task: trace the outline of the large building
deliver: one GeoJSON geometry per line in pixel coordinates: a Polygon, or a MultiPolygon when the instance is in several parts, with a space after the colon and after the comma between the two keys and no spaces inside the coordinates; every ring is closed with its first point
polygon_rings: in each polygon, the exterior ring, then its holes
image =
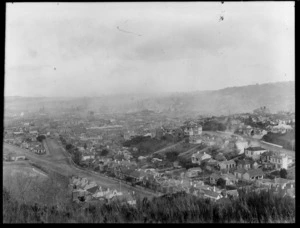
{"type": "Polygon", "coordinates": [[[267,150],[261,147],[249,147],[245,149],[245,156],[248,157],[252,158],[252,159],[256,160],[260,159],[260,155],[265,152],[267,152],[267,150]]]}

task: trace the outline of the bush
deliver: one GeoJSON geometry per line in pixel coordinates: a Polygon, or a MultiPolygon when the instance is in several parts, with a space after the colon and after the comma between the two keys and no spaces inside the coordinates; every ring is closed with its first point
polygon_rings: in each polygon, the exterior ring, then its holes
{"type": "Polygon", "coordinates": [[[94,205],[86,205],[83,210],[78,204],[68,203],[59,208],[56,206],[44,206],[37,204],[29,204],[19,203],[13,200],[7,200],[7,197],[3,198],[3,223],[23,223],[42,222],[47,223],[51,222],[66,223],[72,222],[81,223],[101,223],[105,222],[116,223],[122,223],[126,222],[131,223],[135,222],[142,223],[154,222],[165,223],[205,223],[218,222],[222,223],[227,222],[243,222],[247,223],[252,222],[258,223],[281,222],[295,222],[295,200],[289,197],[283,198],[273,194],[271,191],[258,193],[252,192],[239,191],[240,198],[236,199],[232,199],[225,204],[221,204],[205,199],[200,198],[181,192],[170,194],[160,197],[156,197],[151,200],[146,198],[142,199],[138,198],[136,208],[118,201],[113,201],[109,203],[97,203],[94,205]]]}
{"type": "Polygon", "coordinates": [[[43,135],[39,135],[36,139],[37,139],[37,141],[41,142],[47,138],[43,135]]]}
{"type": "Polygon", "coordinates": [[[283,178],[287,178],[287,174],[288,174],[286,169],[281,169],[279,173],[280,177],[283,178]]]}
{"type": "Polygon", "coordinates": [[[173,151],[165,153],[166,157],[167,160],[171,162],[173,162],[177,160],[179,152],[175,151],[173,151]]]}

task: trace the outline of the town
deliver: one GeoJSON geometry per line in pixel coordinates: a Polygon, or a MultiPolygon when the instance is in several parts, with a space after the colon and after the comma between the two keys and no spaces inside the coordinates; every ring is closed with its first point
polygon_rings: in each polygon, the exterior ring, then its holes
{"type": "Polygon", "coordinates": [[[69,190],[73,201],[80,203],[87,203],[120,199],[126,200],[129,204],[134,205],[139,191],[149,191],[154,197],[179,192],[184,192],[203,198],[208,198],[214,201],[227,200],[232,197],[239,197],[238,189],[244,189],[248,191],[258,191],[271,190],[283,197],[288,196],[295,198],[295,114],[288,112],[270,113],[267,107],[259,107],[251,113],[237,114],[222,116],[199,116],[199,118],[187,118],[171,117],[149,110],[145,110],[128,114],[102,114],[90,111],[83,114],[75,107],[69,110],[64,110],[53,112],[41,107],[37,112],[7,113],[5,119],[4,144],[16,146],[27,152],[20,157],[12,151],[4,151],[2,159],[6,162],[15,162],[21,160],[31,160],[32,155],[42,159],[50,154],[53,146],[49,144],[49,139],[56,143],[62,150],[66,158],[70,158],[70,166],[80,170],[110,179],[116,183],[114,187],[108,187],[83,176],[79,177],[76,173],[69,175],[69,190]]]}

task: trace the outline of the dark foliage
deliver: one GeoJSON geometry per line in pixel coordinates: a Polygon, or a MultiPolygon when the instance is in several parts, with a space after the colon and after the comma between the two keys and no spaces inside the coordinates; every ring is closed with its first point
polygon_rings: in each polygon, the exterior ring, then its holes
{"type": "Polygon", "coordinates": [[[19,203],[10,197],[8,192],[4,189],[3,194],[3,223],[51,223],[55,222],[62,223],[72,222],[87,223],[102,223],[106,222],[110,223],[139,222],[139,223],[148,222],[160,223],[217,222],[221,223],[228,222],[257,222],[261,223],[272,222],[295,222],[295,200],[288,197],[283,198],[273,194],[272,192],[250,193],[239,191],[240,197],[236,199],[227,200],[227,203],[212,202],[208,199],[197,198],[194,196],[181,192],[174,194],[170,194],[150,200],[146,198],[137,200],[136,208],[120,201],[105,203],[100,202],[92,205],[87,205],[84,209],[77,204],[70,203],[59,208],[56,206],[47,206],[36,204],[29,204],[19,203]]]}
{"type": "Polygon", "coordinates": [[[41,142],[47,138],[43,135],[38,135],[40,136],[37,136],[36,140],[37,138],[37,141],[41,142]]]}
{"type": "Polygon", "coordinates": [[[270,132],[267,133],[267,134],[263,136],[262,140],[266,141],[267,142],[272,143],[283,146],[283,148],[291,150],[295,150],[295,144],[294,146],[293,141],[295,138],[295,133],[293,132],[286,132],[288,133],[281,135],[283,134],[278,134],[270,132]]]}

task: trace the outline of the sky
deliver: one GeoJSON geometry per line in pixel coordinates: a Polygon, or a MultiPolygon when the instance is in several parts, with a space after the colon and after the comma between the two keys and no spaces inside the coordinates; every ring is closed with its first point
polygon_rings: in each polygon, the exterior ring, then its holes
{"type": "Polygon", "coordinates": [[[105,94],[185,92],[207,90],[215,90],[228,87],[284,81],[295,81],[295,47],[294,2],[224,2],[166,2],[118,3],[6,3],[5,76],[5,96],[47,96],[51,97],[62,96],[78,97],[83,96],[100,96],[105,94]]]}

